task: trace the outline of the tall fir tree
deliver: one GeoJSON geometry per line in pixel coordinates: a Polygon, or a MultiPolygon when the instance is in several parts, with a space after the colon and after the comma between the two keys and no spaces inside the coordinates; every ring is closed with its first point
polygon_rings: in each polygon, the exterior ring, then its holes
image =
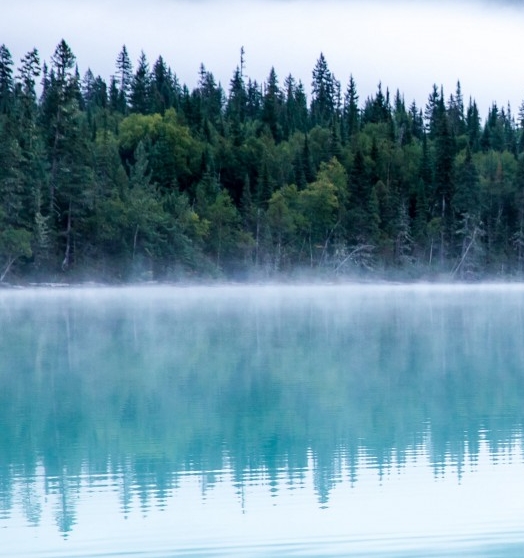
{"type": "Polygon", "coordinates": [[[118,101],[117,109],[124,114],[128,114],[130,96],[133,79],[133,68],[131,60],[128,53],[126,45],[123,45],[122,49],[117,58],[116,63],[116,79],[115,84],[117,84],[118,90],[118,101]]]}
{"type": "Polygon", "coordinates": [[[149,65],[145,54],[142,50],[131,85],[129,100],[131,112],[143,114],[148,114],[151,104],[150,105],[151,79],[149,65]]]}

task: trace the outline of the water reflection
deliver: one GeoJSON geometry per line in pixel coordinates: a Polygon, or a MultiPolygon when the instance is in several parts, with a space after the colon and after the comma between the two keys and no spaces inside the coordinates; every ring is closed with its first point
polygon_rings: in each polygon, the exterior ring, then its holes
{"type": "Polygon", "coordinates": [[[484,454],[493,466],[521,461],[524,388],[524,289],[517,287],[359,287],[147,289],[0,292],[0,522],[22,513],[28,525],[38,525],[51,505],[56,528],[65,535],[75,530],[78,503],[97,493],[115,494],[120,514],[126,517],[180,505],[177,498],[196,482],[202,503],[228,485],[238,510],[246,512],[255,507],[259,487],[277,504],[282,494],[313,492],[317,508],[329,507],[336,486],[355,487],[372,472],[377,486],[394,475],[413,475],[414,467],[430,467],[434,481],[450,477],[460,484],[463,474],[476,471],[484,454]]]}

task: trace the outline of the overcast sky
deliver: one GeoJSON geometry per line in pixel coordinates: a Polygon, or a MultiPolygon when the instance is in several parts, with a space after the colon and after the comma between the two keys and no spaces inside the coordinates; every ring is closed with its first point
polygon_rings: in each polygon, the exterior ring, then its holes
{"type": "Polygon", "coordinates": [[[290,73],[310,88],[312,70],[322,50],[332,71],[341,82],[344,91],[351,72],[356,81],[361,103],[376,91],[379,81],[393,93],[398,88],[409,105],[414,98],[419,106],[424,105],[434,83],[444,86],[446,97],[455,90],[456,81],[460,79],[466,102],[470,95],[477,100],[483,119],[492,101],[503,107],[509,101],[515,115],[524,97],[524,1],[452,0],[191,0],[15,0],[2,7],[0,22],[0,43],[5,43],[16,61],[35,46],[47,61],[62,37],[68,42],[76,56],[81,74],[89,67],[107,80],[114,71],[116,57],[125,43],[134,64],[143,49],[151,65],[161,54],[182,81],[192,88],[197,82],[200,63],[204,63],[226,89],[240,57],[240,47],[245,46],[246,75],[263,83],[273,65],[281,82],[290,73]]]}

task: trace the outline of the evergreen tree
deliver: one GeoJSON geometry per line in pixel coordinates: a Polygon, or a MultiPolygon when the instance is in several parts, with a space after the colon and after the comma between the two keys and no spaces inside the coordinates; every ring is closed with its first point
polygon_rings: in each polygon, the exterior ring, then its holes
{"type": "Polygon", "coordinates": [[[290,73],[286,78],[284,82],[285,97],[283,101],[284,105],[283,118],[284,137],[287,139],[295,132],[299,130],[305,131],[304,125],[307,121],[307,107],[302,106],[301,101],[297,95],[298,88],[295,80],[290,73]]]}
{"type": "Polygon", "coordinates": [[[19,107],[18,114],[20,135],[19,135],[21,147],[28,152],[32,152],[35,141],[37,141],[37,130],[36,130],[38,106],[37,105],[37,96],[35,88],[35,81],[40,75],[40,62],[37,49],[33,49],[22,58],[16,85],[17,102],[19,107]]]}
{"type": "Polygon", "coordinates": [[[419,140],[422,140],[425,131],[424,128],[424,122],[421,108],[420,111],[417,106],[415,101],[413,101],[409,109],[409,118],[410,124],[411,136],[419,140]]]}
{"type": "Polygon", "coordinates": [[[117,109],[123,114],[127,114],[128,111],[130,95],[133,82],[133,67],[125,45],[123,45],[122,49],[117,58],[116,63],[116,76],[115,83],[118,89],[118,102],[117,109]]]}
{"type": "Polygon", "coordinates": [[[455,190],[453,195],[452,204],[455,211],[461,215],[468,213],[473,216],[480,215],[480,200],[479,177],[477,169],[473,161],[470,147],[468,146],[466,150],[465,160],[458,166],[456,173],[455,190]]]}
{"type": "Polygon", "coordinates": [[[279,88],[277,75],[273,67],[271,69],[265,88],[265,93],[263,99],[262,120],[268,127],[275,141],[278,142],[282,139],[282,127],[280,123],[283,110],[283,99],[279,88]]]}
{"type": "Polygon", "coordinates": [[[247,84],[246,93],[246,117],[252,120],[258,120],[261,118],[263,101],[263,97],[261,89],[257,81],[253,81],[249,79],[247,84]]]}
{"type": "Polygon", "coordinates": [[[142,50],[138,63],[137,68],[132,80],[129,100],[131,111],[136,113],[147,114],[151,105],[150,103],[151,79],[149,69],[149,65],[146,56],[142,50]]]}
{"type": "Polygon", "coordinates": [[[426,105],[424,114],[426,130],[430,139],[434,139],[436,137],[439,126],[439,117],[442,113],[440,108],[443,101],[436,85],[434,84],[426,105]]]}
{"type": "Polygon", "coordinates": [[[410,143],[412,139],[411,131],[412,131],[408,114],[405,108],[404,100],[401,96],[399,90],[397,90],[394,101],[393,119],[395,128],[395,137],[399,147],[410,143]]]}
{"type": "Polygon", "coordinates": [[[466,116],[466,131],[468,138],[470,147],[473,153],[477,152],[480,148],[481,132],[481,128],[479,112],[475,101],[470,98],[466,116]]]}
{"type": "Polygon", "coordinates": [[[63,39],[57,47],[51,59],[52,64],[43,99],[43,123],[48,131],[47,146],[50,167],[49,188],[49,225],[56,234],[56,246],[63,270],[68,270],[74,261],[80,261],[84,245],[87,218],[94,194],[92,173],[87,164],[90,159],[88,146],[89,136],[86,129],[86,123],[79,110],[78,100],[79,92],[78,74],[75,64],[75,57],[67,43],[63,39]]]}
{"type": "Polygon", "coordinates": [[[220,85],[216,84],[213,74],[205,69],[203,63],[200,68],[200,76],[197,90],[197,94],[199,98],[203,121],[204,120],[211,122],[215,128],[219,128],[222,120],[224,103],[224,93],[220,85]]]}
{"type": "Polygon", "coordinates": [[[174,104],[174,93],[172,85],[172,73],[163,60],[162,56],[159,56],[155,63],[151,74],[149,99],[150,107],[149,112],[154,113],[159,113],[163,115],[167,109],[171,108],[174,104]]]}
{"type": "Polygon", "coordinates": [[[13,61],[10,52],[3,43],[0,47],[0,114],[7,114],[13,109],[14,95],[13,64],[13,61]]]}
{"type": "Polygon", "coordinates": [[[242,74],[237,66],[230,84],[230,90],[226,110],[226,115],[228,119],[230,128],[230,133],[232,137],[234,145],[238,147],[243,142],[243,125],[245,121],[247,110],[247,95],[242,74]]]}
{"type": "Polygon", "coordinates": [[[362,124],[371,123],[391,123],[391,108],[389,98],[389,90],[386,90],[386,94],[385,96],[382,90],[382,84],[379,82],[377,92],[374,98],[369,98],[366,100],[362,116],[362,124]]]}
{"type": "Polygon", "coordinates": [[[49,214],[53,214],[55,210],[55,197],[57,185],[57,178],[61,168],[60,159],[67,153],[68,144],[66,139],[77,109],[75,89],[74,84],[76,77],[73,71],[76,59],[68,44],[63,39],[57,46],[51,60],[52,65],[49,75],[44,65],[44,81],[42,95],[42,109],[41,113],[42,123],[47,133],[46,143],[48,148],[51,167],[49,182],[49,214]]]}
{"type": "Polygon", "coordinates": [[[312,93],[312,98],[310,110],[311,118],[313,125],[328,126],[332,118],[334,118],[336,113],[337,91],[338,83],[330,71],[326,60],[322,52],[313,70],[312,93]]]}
{"type": "Polygon", "coordinates": [[[453,214],[451,208],[451,203],[454,193],[454,178],[453,167],[455,152],[455,146],[453,137],[442,95],[440,95],[436,111],[436,121],[438,124],[438,128],[435,132],[434,198],[435,210],[441,221],[440,240],[440,262],[442,266],[447,255],[447,249],[453,227],[453,214]]]}
{"type": "Polygon", "coordinates": [[[448,115],[449,117],[451,130],[454,136],[460,136],[466,133],[466,124],[464,114],[464,104],[460,81],[457,82],[455,95],[450,95],[448,106],[448,115]]]}
{"type": "Polygon", "coordinates": [[[346,92],[346,93],[344,98],[342,136],[343,141],[351,138],[359,131],[360,121],[360,111],[358,105],[358,97],[355,80],[351,74],[350,76],[346,92]]]}
{"type": "Polygon", "coordinates": [[[518,119],[518,153],[521,154],[524,152],[524,102],[523,100],[519,108],[518,119]]]}

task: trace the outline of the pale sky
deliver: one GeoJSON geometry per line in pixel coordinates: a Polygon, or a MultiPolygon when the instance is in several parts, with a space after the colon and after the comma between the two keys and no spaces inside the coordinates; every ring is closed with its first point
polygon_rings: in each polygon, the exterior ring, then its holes
{"type": "Polygon", "coordinates": [[[0,39],[9,49],[17,65],[21,56],[36,46],[44,60],[48,60],[63,37],[75,52],[81,75],[89,68],[107,80],[114,73],[116,57],[125,43],[134,65],[143,49],[151,66],[160,54],[190,90],[196,85],[201,61],[227,91],[234,69],[239,63],[241,46],[245,47],[245,74],[261,83],[274,65],[281,85],[289,72],[309,90],[312,70],[321,52],[325,55],[330,69],[341,82],[344,91],[351,73],[355,78],[361,103],[376,92],[379,81],[393,93],[399,88],[408,106],[413,99],[423,108],[434,83],[444,86],[446,98],[455,91],[456,82],[460,79],[466,103],[470,95],[476,99],[484,119],[493,100],[502,108],[509,101],[515,116],[524,97],[524,2],[477,0],[456,1],[372,0],[129,0],[18,0],[2,7],[0,22],[0,39]]]}

